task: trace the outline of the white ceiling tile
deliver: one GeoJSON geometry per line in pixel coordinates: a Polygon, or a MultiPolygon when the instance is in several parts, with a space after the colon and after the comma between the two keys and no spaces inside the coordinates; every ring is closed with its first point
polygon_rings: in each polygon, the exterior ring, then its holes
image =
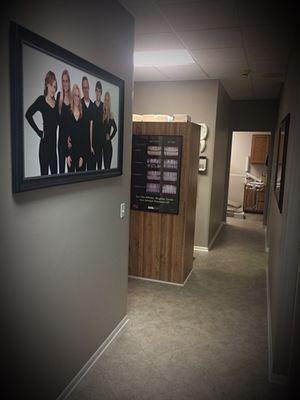
{"type": "Polygon", "coordinates": [[[230,62],[226,63],[219,63],[203,64],[202,62],[201,66],[205,72],[209,75],[209,77],[214,79],[229,78],[235,78],[240,77],[242,76],[242,72],[246,70],[247,68],[247,64],[242,62],[230,62]]]}
{"type": "Polygon", "coordinates": [[[280,85],[285,76],[289,52],[292,41],[292,35],[295,29],[295,21],[298,14],[289,8],[289,2],[276,2],[272,0],[200,0],[118,0],[135,16],[136,24],[136,37],[135,50],[140,51],[188,48],[198,64],[178,67],[150,68],[135,68],[135,81],[157,81],[203,79],[221,79],[230,96],[235,99],[272,98],[277,97],[280,85]],[[241,77],[242,72],[251,68],[251,78],[241,77]]]}
{"type": "Polygon", "coordinates": [[[221,81],[224,87],[231,98],[233,100],[241,100],[252,99],[253,97],[252,89],[250,80],[249,76],[244,78],[230,78],[222,79],[221,81]]]}
{"type": "Polygon", "coordinates": [[[285,58],[282,58],[278,59],[273,59],[269,60],[259,59],[253,59],[249,61],[249,67],[253,73],[263,74],[270,73],[280,73],[284,74],[286,72],[287,68],[287,59],[285,58]]]}
{"type": "Polygon", "coordinates": [[[209,1],[215,1],[213,0],[155,0],[156,4],[161,5],[169,4],[173,5],[177,3],[178,4],[184,4],[188,5],[188,3],[194,3],[198,2],[201,3],[209,1]]]}
{"type": "Polygon", "coordinates": [[[256,0],[247,1],[243,0],[237,0],[238,7],[241,26],[245,26],[250,25],[271,24],[277,22],[276,13],[274,10],[275,1],[272,2],[272,6],[268,1],[256,0]]]}
{"type": "Polygon", "coordinates": [[[289,1],[260,0],[244,1],[246,0],[237,0],[237,3],[240,20],[240,24],[243,26],[277,24],[281,25],[284,24],[295,23],[298,17],[297,10],[297,1],[294,5],[289,1]]]}
{"type": "Polygon", "coordinates": [[[265,26],[258,26],[244,27],[242,28],[243,36],[243,42],[245,46],[272,46],[276,43],[281,45],[285,45],[290,46],[293,33],[293,29],[290,27],[286,27],[278,25],[267,25],[265,26]]]}
{"type": "Polygon", "coordinates": [[[137,18],[140,17],[145,17],[149,16],[151,17],[155,16],[158,12],[158,9],[153,2],[149,1],[133,0],[119,0],[119,1],[133,16],[137,18]]]}
{"type": "Polygon", "coordinates": [[[192,80],[207,79],[207,77],[200,68],[197,64],[193,64],[189,65],[183,66],[161,67],[157,68],[161,71],[166,75],[172,80],[192,80]]]}
{"type": "Polygon", "coordinates": [[[163,17],[161,15],[157,14],[156,16],[140,17],[135,20],[135,32],[137,35],[140,34],[164,33],[171,33],[172,31],[170,27],[163,17]]]}
{"type": "Polygon", "coordinates": [[[170,80],[164,74],[157,69],[153,67],[135,67],[134,70],[134,81],[165,81],[170,80]]]}
{"type": "Polygon", "coordinates": [[[279,98],[281,89],[282,87],[282,82],[279,82],[281,81],[277,79],[263,78],[259,78],[253,77],[254,94],[255,98],[264,99],[274,99],[279,98]]]}
{"type": "Polygon", "coordinates": [[[195,58],[200,64],[200,65],[204,64],[221,63],[219,64],[225,63],[238,62],[246,64],[246,59],[245,54],[243,48],[221,48],[217,49],[206,49],[196,50],[190,51],[195,58]]]}
{"type": "Polygon", "coordinates": [[[193,31],[182,31],[177,33],[182,39],[185,45],[190,49],[201,49],[210,48],[233,47],[242,47],[242,41],[240,29],[235,28],[231,29],[212,29],[193,31]]]}
{"type": "Polygon", "coordinates": [[[274,45],[272,46],[250,46],[245,48],[247,56],[247,57],[250,63],[252,61],[256,62],[260,60],[286,59],[287,61],[290,50],[290,48],[274,43],[274,45]]]}
{"type": "Polygon", "coordinates": [[[157,33],[155,34],[136,35],[135,40],[135,51],[165,50],[178,49],[184,48],[181,42],[177,39],[175,35],[171,33],[157,33]]]}
{"type": "Polygon", "coordinates": [[[138,34],[159,33],[162,32],[172,32],[170,27],[156,5],[151,1],[129,0],[120,0],[121,4],[135,17],[135,33],[138,34]]]}
{"type": "Polygon", "coordinates": [[[230,0],[220,0],[218,1],[194,2],[187,4],[177,3],[171,4],[161,4],[160,8],[172,26],[176,31],[197,30],[201,29],[220,28],[232,27],[238,25],[238,20],[237,9],[235,6],[235,2],[230,0]]]}

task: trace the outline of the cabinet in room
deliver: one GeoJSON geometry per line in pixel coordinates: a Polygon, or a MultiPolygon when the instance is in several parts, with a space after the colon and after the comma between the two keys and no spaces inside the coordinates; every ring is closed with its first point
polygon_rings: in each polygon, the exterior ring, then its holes
{"type": "MultiPolygon", "coordinates": [[[[200,130],[199,125],[189,122],[185,123],[169,122],[133,122],[133,135],[144,136],[162,135],[181,136],[182,143],[178,207],[178,214],[146,211],[131,209],[130,216],[129,271],[129,275],[139,277],[183,284],[192,269],[193,260],[194,238],[198,173],[200,130]]],[[[149,158],[153,163],[154,155],[149,158]]],[[[141,162],[141,171],[145,168],[141,162]]]]}
{"type": "Polygon", "coordinates": [[[251,151],[250,162],[252,164],[258,164],[265,165],[266,163],[268,153],[269,145],[269,135],[265,134],[253,134],[252,137],[251,151]]]}
{"type": "Polygon", "coordinates": [[[262,213],[263,213],[264,209],[265,189],[265,187],[257,187],[247,184],[245,184],[244,189],[244,196],[243,209],[245,212],[262,213]]]}

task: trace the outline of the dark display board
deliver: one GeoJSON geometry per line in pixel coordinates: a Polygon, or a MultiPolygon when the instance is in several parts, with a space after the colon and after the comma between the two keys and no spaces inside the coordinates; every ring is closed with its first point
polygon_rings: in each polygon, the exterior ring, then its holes
{"type": "Polygon", "coordinates": [[[182,145],[182,136],[158,135],[133,135],[132,144],[132,167],[131,190],[131,208],[134,210],[165,213],[178,214],[179,208],[180,177],[182,145]]]}

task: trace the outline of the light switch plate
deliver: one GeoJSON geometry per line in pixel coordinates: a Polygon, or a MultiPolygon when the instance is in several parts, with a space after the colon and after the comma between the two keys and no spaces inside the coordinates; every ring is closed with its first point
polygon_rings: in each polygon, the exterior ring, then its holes
{"type": "Polygon", "coordinates": [[[120,218],[124,218],[125,214],[125,203],[121,203],[120,206],[120,218]]]}

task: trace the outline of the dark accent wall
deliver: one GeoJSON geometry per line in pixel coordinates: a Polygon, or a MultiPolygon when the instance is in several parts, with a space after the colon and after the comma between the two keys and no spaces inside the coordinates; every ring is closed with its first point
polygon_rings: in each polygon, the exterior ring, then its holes
{"type": "Polygon", "coordinates": [[[282,93],[274,143],[274,148],[276,150],[279,136],[277,130],[283,118],[290,112],[290,124],[287,153],[283,205],[282,213],[280,213],[274,193],[276,155],[274,150],[273,169],[272,173],[270,195],[270,205],[267,232],[269,251],[268,271],[270,300],[271,329],[272,337],[272,358],[271,373],[288,377],[293,345],[292,341],[294,326],[294,315],[296,299],[299,262],[300,240],[300,174],[300,160],[299,156],[300,150],[300,77],[299,73],[300,65],[300,37],[299,32],[294,44],[293,51],[290,61],[286,81],[282,93]]]}
{"type": "Polygon", "coordinates": [[[131,116],[134,28],[134,21],[130,14],[115,0],[77,2],[52,0],[47,2],[30,0],[25,2],[12,1],[1,4],[1,94],[0,143],[1,198],[0,203],[1,225],[0,239],[1,287],[1,325],[6,339],[1,341],[7,351],[8,359],[2,358],[3,367],[7,369],[10,365],[14,380],[10,387],[10,399],[24,398],[50,400],[57,397],[104,341],[126,314],[128,261],[128,245],[131,148],[131,116]],[[11,179],[9,42],[9,23],[10,19],[125,80],[124,163],[122,177],[72,184],[13,195],[11,179]],[[120,202],[127,202],[127,211],[124,220],[119,218],[120,202]],[[18,388],[22,395],[18,398],[14,391],[18,388]]]}
{"type": "Polygon", "coordinates": [[[211,196],[210,213],[209,244],[213,240],[216,233],[220,228],[220,224],[226,221],[226,218],[224,214],[224,210],[227,206],[228,182],[228,175],[227,173],[229,145],[231,142],[230,119],[231,101],[227,93],[221,84],[219,82],[219,86],[217,102],[216,121],[213,166],[212,189],[211,196]]]}

